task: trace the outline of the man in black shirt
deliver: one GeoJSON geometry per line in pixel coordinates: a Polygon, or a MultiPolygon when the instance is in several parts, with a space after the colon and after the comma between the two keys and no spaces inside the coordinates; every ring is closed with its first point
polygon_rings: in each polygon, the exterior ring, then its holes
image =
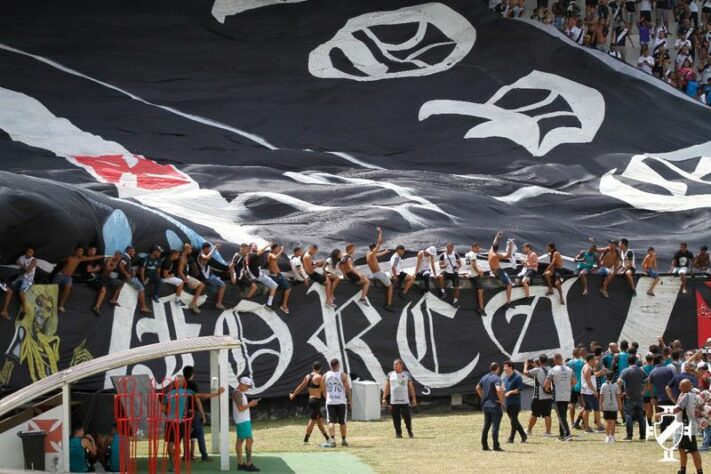
{"type": "Polygon", "coordinates": [[[674,255],[672,265],[672,273],[680,276],[682,293],[687,294],[686,283],[686,276],[694,259],[693,254],[689,251],[686,243],[681,243],[679,250],[674,255]]]}
{"type": "MultiPolygon", "coordinates": [[[[202,402],[202,400],[206,400],[220,396],[226,390],[221,386],[216,392],[208,393],[201,393],[198,385],[194,380],[194,366],[185,366],[183,370],[183,375],[187,383],[187,390],[192,393],[194,400],[194,408],[192,428],[191,439],[197,439],[202,461],[206,462],[211,460],[209,457],[206,446],[204,432],[204,426],[206,422],[206,418],[202,402]]],[[[189,453],[186,453],[186,456],[192,456],[194,452],[194,442],[189,453]]]]}

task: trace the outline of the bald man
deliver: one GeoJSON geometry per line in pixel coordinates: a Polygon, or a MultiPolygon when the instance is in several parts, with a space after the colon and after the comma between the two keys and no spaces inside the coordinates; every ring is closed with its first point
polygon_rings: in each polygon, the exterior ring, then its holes
{"type": "Polygon", "coordinates": [[[685,474],[689,454],[692,456],[697,473],[702,474],[702,460],[697,447],[696,435],[698,434],[698,425],[696,420],[695,411],[699,397],[691,391],[693,387],[692,383],[689,379],[685,379],[679,384],[680,394],[673,412],[677,413],[677,421],[683,422],[685,426],[689,426],[689,434],[682,437],[678,447],[680,458],[680,473],[685,474]]]}

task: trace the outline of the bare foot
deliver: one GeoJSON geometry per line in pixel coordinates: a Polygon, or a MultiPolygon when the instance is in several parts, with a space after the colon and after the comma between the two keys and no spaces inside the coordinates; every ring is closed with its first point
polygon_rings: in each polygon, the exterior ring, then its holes
{"type": "Polygon", "coordinates": [[[288,315],[289,313],[289,309],[286,307],[280,306],[280,310],[286,314],[288,315]]]}
{"type": "Polygon", "coordinates": [[[586,288],[584,291],[583,289],[582,295],[584,296],[588,294],[588,290],[586,288]]]}
{"type": "Polygon", "coordinates": [[[144,307],[140,309],[140,312],[144,314],[150,314],[151,312],[150,308],[144,307]]]}
{"type": "Polygon", "coordinates": [[[0,311],[0,316],[5,319],[10,320],[9,314],[8,311],[2,311],[1,313],[0,311]]]}
{"type": "Polygon", "coordinates": [[[560,302],[561,305],[565,305],[565,302],[561,297],[560,302]]]}

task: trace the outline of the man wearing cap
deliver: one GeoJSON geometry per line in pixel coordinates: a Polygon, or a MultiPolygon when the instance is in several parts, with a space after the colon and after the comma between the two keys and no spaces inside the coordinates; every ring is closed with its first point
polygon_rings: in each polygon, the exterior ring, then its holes
{"type": "Polygon", "coordinates": [[[140,271],[140,279],[144,286],[147,286],[149,282],[152,286],[150,297],[155,303],[158,303],[158,296],[161,278],[159,274],[162,262],[161,254],[163,250],[158,244],[152,247],[150,254],[145,257],[141,263],[139,271],[140,271]]]}
{"type": "Polygon", "coordinates": [[[238,463],[238,470],[244,471],[255,472],[261,471],[252,462],[252,452],[253,440],[250,408],[256,407],[259,401],[258,399],[248,401],[245,392],[253,386],[253,382],[250,378],[245,376],[240,378],[238,385],[232,396],[233,406],[233,418],[235,422],[237,430],[237,435],[236,448],[238,463]],[[245,455],[243,459],[242,446],[245,443],[245,455]]]}
{"type": "Polygon", "coordinates": [[[416,280],[421,280],[424,286],[423,290],[423,294],[429,291],[430,287],[430,278],[437,273],[435,266],[435,258],[437,254],[436,248],[432,245],[427,248],[418,252],[416,263],[416,280]]]}
{"type": "Polygon", "coordinates": [[[503,235],[503,232],[499,231],[496,235],[490,248],[488,254],[488,261],[491,274],[495,275],[506,287],[506,304],[510,306],[511,302],[512,283],[510,278],[506,272],[500,267],[500,259],[510,259],[513,251],[513,241],[509,239],[506,249],[506,253],[498,253],[499,247],[499,241],[503,235]]]}

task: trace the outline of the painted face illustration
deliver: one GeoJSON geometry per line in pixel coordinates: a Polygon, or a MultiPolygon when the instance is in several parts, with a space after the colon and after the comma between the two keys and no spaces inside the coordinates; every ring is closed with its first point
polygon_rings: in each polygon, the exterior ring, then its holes
{"type": "Polygon", "coordinates": [[[384,79],[426,76],[447,70],[463,59],[470,51],[476,40],[476,30],[464,17],[450,8],[440,3],[429,3],[387,12],[372,12],[352,18],[335,35],[332,39],[314,49],[309,56],[309,73],[320,78],[340,78],[361,81],[372,81],[384,79]],[[407,27],[416,27],[414,34],[407,41],[391,43],[389,37],[407,27]]]}
{"type": "Polygon", "coordinates": [[[478,103],[449,100],[431,100],[422,105],[419,112],[419,120],[423,121],[434,115],[444,115],[453,114],[484,118],[490,120],[472,128],[466,133],[464,138],[479,138],[500,137],[509,139],[527,149],[533,156],[540,157],[545,155],[554,148],[564,143],[587,143],[593,140],[603,121],[605,114],[605,104],[602,94],[596,90],[560,76],[539,71],[534,71],[510,85],[502,87],[485,103],[478,103]],[[509,93],[519,89],[548,91],[548,95],[542,100],[513,109],[508,109],[499,104],[509,93]],[[539,126],[542,120],[557,117],[572,117],[579,121],[580,127],[563,126],[557,127],[544,134],[539,126]],[[559,98],[563,98],[569,109],[548,111],[549,107],[559,98]]]}

